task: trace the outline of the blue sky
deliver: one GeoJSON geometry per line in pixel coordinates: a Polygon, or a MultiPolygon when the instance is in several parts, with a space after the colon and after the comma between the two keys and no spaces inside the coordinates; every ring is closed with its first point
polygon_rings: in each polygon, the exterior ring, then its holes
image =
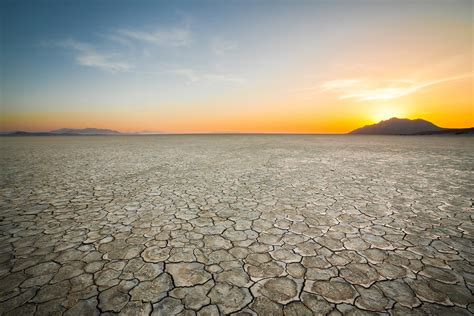
{"type": "MultiPolygon", "coordinates": [[[[80,112],[96,113],[97,116],[119,111],[123,114],[139,112],[177,120],[193,112],[214,116],[220,112],[224,115],[264,115],[270,111],[281,112],[290,106],[304,112],[308,105],[297,98],[282,103],[292,92],[325,82],[363,76],[385,77],[389,68],[391,77],[404,78],[436,67],[441,68],[436,78],[422,78],[434,80],[465,75],[463,68],[469,67],[469,46],[472,54],[472,29],[465,34],[459,31],[472,24],[472,3],[468,1],[402,1],[396,2],[382,1],[91,1],[7,1],[2,3],[1,59],[2,69],[1,93],[2,111],[9,113],[62,113],[63,117],[80,112]]],[[[314,107],[324,107],[329,101],[323,98],[312,103],[314,107]]]]}

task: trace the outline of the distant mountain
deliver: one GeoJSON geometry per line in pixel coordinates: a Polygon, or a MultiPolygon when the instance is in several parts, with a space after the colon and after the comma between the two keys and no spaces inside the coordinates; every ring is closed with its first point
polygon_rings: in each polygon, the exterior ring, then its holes
{"type": "Polygon", "coordinates": [[[152,135],[161,134],[165,134],[167,133],[162,131],[158,131],[142,130],[144,131],[131,132],[127,134],[134,135],[152,135]]]}
{"type": "Polygon", "coordinates": [[[121,134],[120,132],[113,130],[107,129],[89,128],[79,129],[64,128],[60,129],[54,130],[48,133],[55,134],[60,134],[64,135],[64,134],[85,135],[116,135],[121,134]]]}
{"type": "Polygon", "coordinates": [[[17,131],[13,132],[9,132],[1,135],[6,136],[50,136],[61,135],[59,134],[55,134],[48,132],[34,132],[20,131],[17,131]]]}
{"type": "Polygon", "coordinates": [[[367,125],[350,132],[350,134],[385,135],[411,135],[415,134],[424,133],[439,132],[445,130],[439,127],[428,121],[420,119],[411,120],[409,119],[400,119],[395,117],[388,120],[380,121],[379,123],[371,125],[367,125]]]}
{"type": "Polygon", "coordinates": [[[367,135],[467,135],[474,135],[474,127],[468,128],[458,128],[454,129],[450,128],[441,128],[428,121],[421,119],[409,120],[411,119],[400,119],[395,117],[388,120],[383,120],[376,124],[365,126],[352,131],[348,134],[367,135]]]}
{"type": "Polygon", "coordinates": [[[30,132],[22,131],[8,132],[1,135],[8,136],[59,136],[82,135],[121,135],[123,134],[115,130],[105,129],[90,128],[78,129],[63,128],[47,132],[30,132]]]}
{"type": "Polygon", "coordinates": [[[474,135],[474,127],[470,127],[472,128],[466,128],[446,129],[442,129],[438,131],[424,132],[420,132],[413,135],[474,135]]]}

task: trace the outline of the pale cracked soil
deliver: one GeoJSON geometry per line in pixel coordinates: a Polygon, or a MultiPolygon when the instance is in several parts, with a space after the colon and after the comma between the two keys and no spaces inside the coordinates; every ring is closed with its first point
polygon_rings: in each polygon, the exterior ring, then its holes
{"type": "Polygon", "coordinates": [[[474,247],[473,202],[474,138],[462,137],[286,136],[282,135],[184,135],[180,136],[92,137],[1,137],[0,142],[0,315],[85,315],[104,314],[141,315],[211,315],[224,314],[249,315],[358,315],[379,314],[402,315],[468,315],[474,313],[474,247]]]}

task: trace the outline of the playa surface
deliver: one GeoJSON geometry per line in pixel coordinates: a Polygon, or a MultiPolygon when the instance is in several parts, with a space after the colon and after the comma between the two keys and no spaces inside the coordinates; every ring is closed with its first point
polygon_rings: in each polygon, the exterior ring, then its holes
{"type": "Polygon", "coordinates": [[[291,315],[371,313],[468,315],[474,313],[474,226],[473,221],[474,137],[323,136],[307,135],[182,135],[178,136],[40,137],[0,137],[0,315],[22,315],[43,314],[85,315],[119,313],[126,315],[207,315],[228,314],[291,315]]]}

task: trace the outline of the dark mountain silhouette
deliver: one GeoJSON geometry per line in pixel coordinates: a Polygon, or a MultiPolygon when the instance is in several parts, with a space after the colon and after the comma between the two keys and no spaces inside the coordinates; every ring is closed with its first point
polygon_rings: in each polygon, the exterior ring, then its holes
{"type": "Polygon", "coordinates": [[[388,120],[383,120],[376,124],[371,125],[367,125],[361,128],[352,131],[350,134],[366,134],[395,135],[410,135],[419,133],[434,132],[441,131],[444,129],[437,126],[432,123],[425,120],[419,119],[412,120],[408,119],[400,119],[395,117],[388,120]]]}
{"type": "Polygon", "coordinates": [[[119,135],[123,134],[115,130],[105,129],[90,128],[78,129],[63,128],[47,132],[36,132],[18,131],[2,134],[8,136],[59,136],[80,135],[119,135]]]}
{"type": "MultiPolygon", "coordinates": [[[[352,131],[348,134],[363,135],[474,135],[474,127],[468,128],[449,129],[439,127],[425,120],[419,119],[412,120],[408,119],[391,118],[391,119],[382,121],[376,124],[365,126],[352,131]]],[[[153,135],[164,134],[161,132],[151,132],[147,131],[135,133],[123,133],[113,130],[107,129],[89,128],[79,129],[64,128],[46,132],[29,132],[25,131],[5,132],[0,132],[0,136],[62,136],[85,135],[153,135]]]]}
{"type": "Polygon", "coordinates": [[[113,130],[107,129],[89,128],[79,129],[64,128],[60,129],[54,130],[48,133],[55,134],[65,134],[84,135],[114,135],[121,134],[120,132],[113,130]]]}
{"type": "Polygon", "coordinates": [[[463,128],[447,129],[443,129],[438,131],[422,132],[417,133],[412,135],[474,135],[474,127],[470,127],[472,128],[463,128]]]}
{"type": "Polygon", "coordinates": [[[369,135],[442,135],[444,134],[449,135],[470,134],[470,135],[474,134],[474,127],[469,128],[449,129],[439,127],[428,121],[421,119],[416,119],[412,120],[408,119],[400,119],[395,117],[388,120],[383,120],[376,124],[365,126],[352,131],[348,134],[369,135]]]}

